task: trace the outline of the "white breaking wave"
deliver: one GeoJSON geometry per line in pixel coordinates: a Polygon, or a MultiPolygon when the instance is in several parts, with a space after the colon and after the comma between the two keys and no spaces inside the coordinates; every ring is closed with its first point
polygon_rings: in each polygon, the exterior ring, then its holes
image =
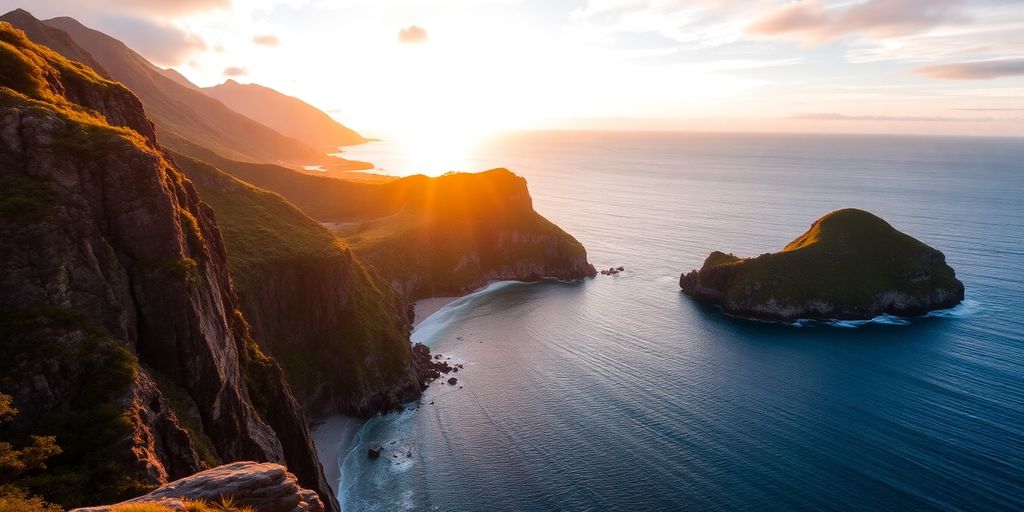
{"type": "Polygon", "coordinates": [[[490,284],[480,289],[447,304],[426,318],[415,327],[411,335],[412,341],[422,343],[430,347],[433,342],[444,329],[450,325],[461,313],[471,310],[484,297],[499,290],[515,285],[526,285],[531,284],[519,281],[499,281],[490,284]]]}

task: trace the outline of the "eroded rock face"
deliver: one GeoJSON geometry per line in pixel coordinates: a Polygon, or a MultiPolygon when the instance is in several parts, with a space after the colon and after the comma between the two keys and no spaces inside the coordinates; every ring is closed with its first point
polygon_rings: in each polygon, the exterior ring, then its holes
{"type": "Polygon", "coordinates": [[[238,462],[218,467],[166,484],[147,494],[119,504],[75,509],[71,512],[109,512],[119,505],[143,503],[158,503],[174,510],[185,511],[185,500],[197,500],[216,503],[229,498],[237,507],[250,507],[257,512],[323,512],[325,509],[316,492],[301,487],[298,483],[296,476],[290,473],[281,465],[269,463],[238,462]]]}
{"type": "MultiPolygon", "coordinates": [[[[0,90],[0,305],[5,363],[0,370],[0,391],[13,395],[22,412],[17,423],[35,433],[60,432],[59,443],[85,429],[103,427],[104,439],[86,440],[64,455],[114,462],[110,471],[135,483],[110,492],[127,493],[189,474],[205,465],[196,448],[206,444],[209,458],[224,461],[244,459],[295,463],[303,483],[322,492],[330,510],[338,509],[315,458],[302,413],[281,376],[253,363],[275,364],[254,351],[228,275],[224,245],[211,209],[201,202],[195,190],[158,145],[137,99],[127,90],[28,42],[20,33],[0,23],[0,38],[8,43],[2,56],[12,67],[0,79],[9,90],[0,90]],[[249,382],[257,382],[282,413],[264,419],[254,406],[249,382]],[[172,410],[167,394],[178,395],[178,410],[172,410]],[[282,431],[292,436],[282,445],[282,431]]],[[[61,476],[59,460],[51,470],[61,476]]]]}

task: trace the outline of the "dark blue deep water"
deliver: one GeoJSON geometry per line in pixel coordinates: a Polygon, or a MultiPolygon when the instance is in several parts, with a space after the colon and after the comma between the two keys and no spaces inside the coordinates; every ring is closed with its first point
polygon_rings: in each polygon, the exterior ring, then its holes
{"type": "MultiPolygon", "coordinates": [[[[456,387],[438,383],[407,411],[372,420],[360,430],[347,457],[323,463],[341,467],[340,495],[347,512],[379,510],[504,511],[674,510],[763,511],[876,510],[1024,510],[1024,139],[563,133],[525,133],[492,140],[469,155],[467,171],[505,165],[528,178],[536,209],[584,242],[596,266],[625,265],[627,273],[580,283],[502,284],[456,302],[424,322],[413,336],[465,365],[456,387]],[[827,211],[846,206],[864,208],[944,252],[967,288],[967,303],[949,312],[905,322],[889,319],[865,325],[776,325],[730,319],[679,294],[678,274],[696,267],[715,248],[745,256],[779,249],[827,211]],[[374,441],[388,448],[380,461],[367,461],[365,448],[374,441]]],[[[379,143],[355,150],[352,157],[373,160],[387,170],[412,171],[396,152],[379,143]]]]}

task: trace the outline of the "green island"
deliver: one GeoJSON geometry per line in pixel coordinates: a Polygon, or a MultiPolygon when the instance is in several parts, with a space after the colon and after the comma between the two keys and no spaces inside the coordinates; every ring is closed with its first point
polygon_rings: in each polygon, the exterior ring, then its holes
{"type": "Polygon", "coordinates": [[[701,268],[680,276],[680,287],[684,293],[701,301],[720,305],[727,314],[748,318],[782,321],[812,319],[861,320],[887,314],[901,316],[919,316],[934,310],[951,308],[963,301],[964,287],[946,261],[943,253],[894,228],[884,220],[864,210],[848,208],[828,213],[814,222],[810,229],[785,246],[781,251],[750,258],[743,258],[717,251],[710,253],[701,268]]]}

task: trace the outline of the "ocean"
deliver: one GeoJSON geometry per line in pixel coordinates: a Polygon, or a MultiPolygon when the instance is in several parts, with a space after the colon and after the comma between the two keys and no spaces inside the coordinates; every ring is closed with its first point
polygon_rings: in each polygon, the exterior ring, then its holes
{"type": "MultiPolygon", "coordinates": [[[[420,323],[412,337],[464,366],[454,387],[438,380],[416,404],[362,424],[342,454],[321,461],[341,473],[339,496],[346,512],[409,510],[470,511],[627,511],[1024,510],[1024,139],[855,136],[567,132],[525,132],[493,137],[463,154],[458,171],[506,167],[527,178],[536,210],[582,241],[596,267],[625,266],[625,273],[574,283],[499,283],[450,304],[420,323]],[[955,309],[916,319],[883,318],[867,323],[783,325],[732,319],[679,293],[678,275],[697,267],[713,249],[749,256],[778,250],[826,212],[844,207],[865,208],[944,253],[966,287],[966,302],[955,309]],[[375,442],[386,448],[380,460],[368,460],[365,450],[375,442]]],[[[348,149],[347,157],[372,161],[390,173],[428,172],[393,144],[378,142],[348,149]]]]}

